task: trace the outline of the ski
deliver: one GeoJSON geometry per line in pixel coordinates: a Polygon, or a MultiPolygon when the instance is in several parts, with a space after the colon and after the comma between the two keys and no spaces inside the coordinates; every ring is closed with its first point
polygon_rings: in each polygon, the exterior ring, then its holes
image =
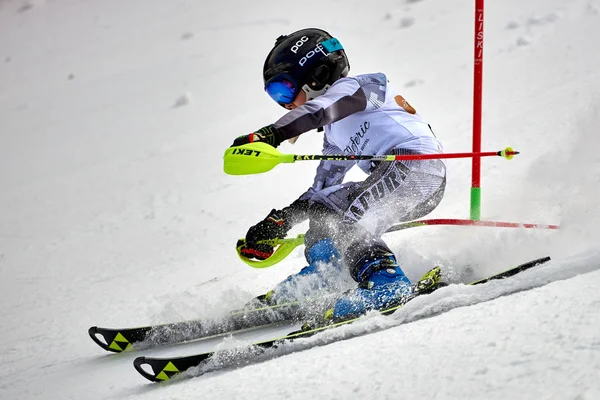
{"type": "MultiPolygon", "coordinates": [[[[192,367],[199,367],[208,364],[210,360],[222,355],[232,354],[234,358],[236,352],[240,352],[240,349],[234,349],[209,352],[181,357],[158,358],[150,357],[137,357],[133,363],[136,370],[145,378],[153,382],[160,382],[168,380],[192,367]]],[[[309,337],[321,332],[358,321],[362,316],[357,317],[314,328],[306,328],[291,333],[285,336],[255,343],[246,348],[250,352],[246,356],[250,357],[262,354],[266,349],[281,346],[287,341],[309,337]]],[[[504,279],[515,275],[519,273],[550,261],[550,257],[543,257],[517,266],[502,272],[467,284],[472,285],[483,284],[493,280],[504,279]]],[[[382,315],[390,315],[400,309],[416,296],[411,296],[400,303],[386,309],[379,311],[382,315]]]]}
{"type": "Polygon", "coordinates": [[[117,329],[94,326],[88,329],[88,333],[91,339],[103,349],[107,351],[119,353],[119,352],[140,350],[158,346],[178,343],[247,330],[286,321],[300,320],[305,316],[301,311],[301,306],[299,302],[287,303],[269,306],[267,305],[255,308],[236,310],[221,319],[210,320],[202,319],[165,324],[128,328],[117,329]]]}

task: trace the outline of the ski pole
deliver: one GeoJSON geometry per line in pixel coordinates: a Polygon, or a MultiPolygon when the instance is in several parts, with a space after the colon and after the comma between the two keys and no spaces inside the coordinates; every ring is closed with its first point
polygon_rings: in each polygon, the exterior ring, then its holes
{"type": "Polygon", "coordinates": [[[454,153],[424,154],[396,155],[306,155],[284,154],[281,153],[273,147],[263,142],[257,142],[229,148],[225,151],[224,158],[224,172],[231,175],[241,175],[256,174],[266,172],[272,169],[280,163],[293,163],[297,161],[315,160],[350,161],[359,161],[363,160],[382,161],[418,160],[437,159],[466,158],[494,156],[498,156],[503,157],[509,160],[520,153],[507,146],[504,150],[488,152],[454,153]]]}
{"type": "MultiPolygon", "coordinates": [[[[396,224],[390,227],[385,233],[397,231],[416,227],[438,225],[468,226],[487,227],[517,228],[540,229],[549,229],[554,230],[559,229],[559,225],[545,224],[522,223],[493,221],[467,220],[463,219],[427,219],[396,224]]],[[[241,253],[241,248],[246,244],[245,239],[240,239],[236,246],[236,250],[240,259],[245,263],[254,268],[268,268],[278,263],[288,256],[296,247],[304,244],[304,234],[299,234],[294,238],[276,239],[258,242],[262,244],[269,244],[276,248],[272,256],[265,260],[257,261],[244,257],[241,253]]]]}

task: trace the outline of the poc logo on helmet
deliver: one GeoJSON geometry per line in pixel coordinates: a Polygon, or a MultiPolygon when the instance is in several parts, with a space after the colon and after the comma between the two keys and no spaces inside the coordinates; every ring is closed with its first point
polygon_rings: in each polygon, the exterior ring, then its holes
{"type": "Polygon", "coordinates": [[[329,54],[324,48],[321,44],[317,44],[317,45],[314,50],[309,51],[305,56],[300,59],[299,64],[300,66],[304,66],[308,59],[312,58],[315,54],[319,53],[319,52],[326,56],[327,55],[329,54]]]}
{"type": "Polygon", "coordinates": [[[301,46],[309,40],[310,39],[306,36],[303,36],[301,39],[296,42],[294,46],[291,47],[291,52],[294,52],[292,53],[297,54],[297,52],[301,46]]]}

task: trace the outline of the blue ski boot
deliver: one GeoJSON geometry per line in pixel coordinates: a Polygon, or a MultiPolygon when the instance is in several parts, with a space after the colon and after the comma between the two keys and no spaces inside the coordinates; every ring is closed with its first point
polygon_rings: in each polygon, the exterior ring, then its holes
{"type": "Polygon", "coordinates": [[[353,291],[347,293],[346,297],[338,299],[334,307],[325,312],[324,319],[329,323],[353,318],[375,309],[381,310],[407,301],[422,294],[428,294],[441,287],[449,285],[441,280],[441,267],[436,267],[426,273],[419,281],[412,285],[398,266],[376,271],[371,276],[367,285],[370,289],[361,286],[353,291]]]}
{"type": "Polygon", "coordinates": [[[357,288],[348,292],[336,302],[333,308],[326,313],[326,318],[337,320],[345,320],[365,313],[371,310],[378,309],[382,309],[406,296],[410,296],[412,292],[411,282],[406,276],[398,265],[395,257],[392,253],[388,253],[372,260],[361,261],[358,276],[362,273],[366,272],[365,276],[357,288]]]}
{"type": "Polygon", "coordinates": [[[339,253],[331,239],[323,239],[314,244],[307,252],[306,257],[309,264],[296,274],[291,275],[266,294],[258,297],[264,302],[268,304],[279,304],[305,298],[313,297],[317,294],[340,290],[340,275],[342,275],[342,265],[339,253]]]}

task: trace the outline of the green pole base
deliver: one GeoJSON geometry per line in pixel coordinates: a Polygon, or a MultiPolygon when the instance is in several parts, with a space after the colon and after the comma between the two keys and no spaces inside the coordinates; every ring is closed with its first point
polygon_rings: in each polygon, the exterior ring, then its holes
{"type": "Polygon", "coordinates": [[[471,187],[471,195],[470,218],[472,220],[480,220],[481,204],[481,188],[475,187],[471,187]]]}

